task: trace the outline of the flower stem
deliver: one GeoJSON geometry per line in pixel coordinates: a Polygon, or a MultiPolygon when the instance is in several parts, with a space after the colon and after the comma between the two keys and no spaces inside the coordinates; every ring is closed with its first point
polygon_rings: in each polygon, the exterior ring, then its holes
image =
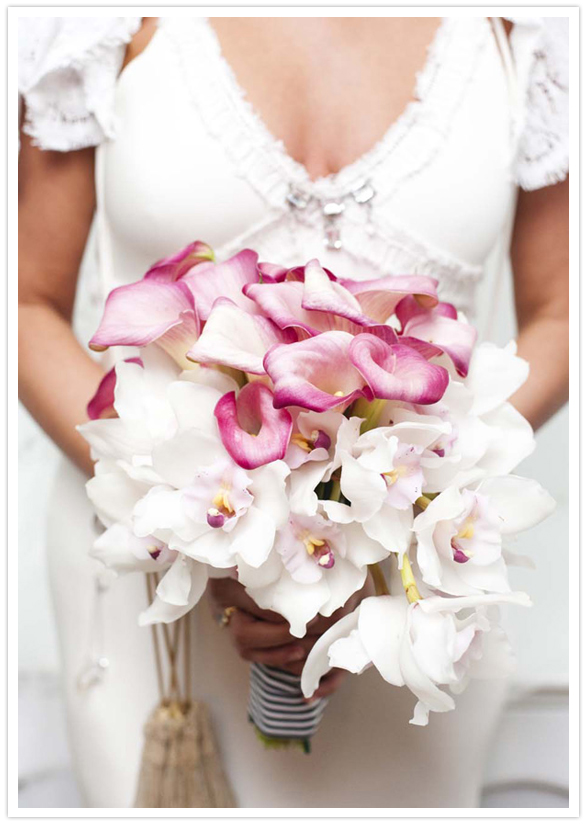
{"type": "Polygon", "coordinates": [[[432,499],[425,495],[421,495],[416,501],[415,503],[420,509],[424,510],[432,503],[432,499]]]}
{"type": "Polygon", "coordinates": [[[339,502],[340,496],[341,488],[340,479],[334,478],[332,480],[332,486],[330,496],[330,500],[339,502]]]}
{"type": "Polygon", "coordinates": [[[407,552],[406,551],[403,558],[401,570],[401,576],[402,582],[408,601],[411,603],[418,601],[422,598],[418,590],[407,552]]]}
{"type": "Polygon", "coordinates": [[[390,594],[385,577],[378,562],[368,565],[369,570],[375,586],[376,596],[386,595],[389,596],[390,594]]]}

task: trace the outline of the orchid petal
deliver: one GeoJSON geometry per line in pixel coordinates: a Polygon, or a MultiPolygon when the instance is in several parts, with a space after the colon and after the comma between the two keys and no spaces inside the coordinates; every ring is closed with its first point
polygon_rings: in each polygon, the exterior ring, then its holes
{"type": "Polygon", "coordinates": [[[401,596],[386,596],[370,597],[362,601],[359,609],[358,628],[361,641],[371,660],[384,679],[389,683],[400,687],[405,683],[400,667],[399,654],[406,623],[407,604],[403,595],[401,596]]]}
{"type": "Polygon", "coordinates": [[[502,477],[486,479],[480,484],[477,492],[488,497],[502,521],[501,532],[505,535],[518,533],[536,525],[554,512],[556,503],[552,496],[536,481],[512,475],[502,477]]]}
{"type": "Polygon", "coordinates": [[[264,374],[263,359],[269,349],[276,344],[280,344],[287,340],[287,336],[282,332],[268,319],[259,315],[251,315],[229,299],[219,298],[216,302],[199,339],[187,354],[189,360],[206,364],[224,365],[255,374],[264,374]]]}
{"type": "Polygon", "coordinates": [[[270,462],[284,458],[288,446],[293,424],[290,413],[282,409],[276,409],[273,405],[273,393],[268,387],[258,382],[246,384],[236,397],[235,392],[226,393],[218,402],[214,410],[222,443],[235,462],[245,469],[253,469],[270,462]]]}
{"type": "Polygon", "coordinates": [[[367,381],[375,397],[424,405],[437,402],[443,395],[448,385],[449,379],[447,371],[443,368],[432,364],[412,349],[401,344],[391,345],[372,335],[363,333],[355,337],[350,344],[349,349],[350,360],[367,381]]]}
{"type": "MultiPolygon", "coordinates": [[[[331,668],[329,660],[329,651],[332,645],[338,640],[349,636],[358,626],[359,615],[358,609],[345,616],[330,627],[323,635],[319,637],[309,653],[301,675],[301,689],[306,698],[312,696],[318,687],[321,679],[331,668]]],[[[339,662],[337,666],[345,668],[345,663],[339,662]]]]}
{"type": "Polygon", "coordinates": [[[139,617],[139,624],[143,626],[158,623],[169,623],[175,621],[190,611],[198,603],[206,588],[208,577],[206,566],[200,563],[188,561],[190,576],[190,588],[186,603],[181,605],[173,604],[165,601],[158,592],[149,608],[141,613],[139,617]]]}
{"type": "Polygon", "coordinates": [[[283,346],[277,346],[268,352],[264,361],[265,369],[275,384],[274,403],[277,408],[293,405],[320,412],[350,404],[355,398],[363,396],[369,397],[370,393],[362,376],[349,360],[349,347],[353,339],[350,334],[340,331],[330,331],[307,340],[283,346]]]}
{"type": "Polygon", "coordinates": [[[513,341],[505,347],[501,348],[489,342],[482,342],[475,350],[472,357],[468,376],[465,383],[468,389],[473,393],[474,399],[471,413],[475,415],[483,415],[508,400],[511,396],[527,379],[529,372],[529,363],[516,355],[516,345],[513,341]]]}

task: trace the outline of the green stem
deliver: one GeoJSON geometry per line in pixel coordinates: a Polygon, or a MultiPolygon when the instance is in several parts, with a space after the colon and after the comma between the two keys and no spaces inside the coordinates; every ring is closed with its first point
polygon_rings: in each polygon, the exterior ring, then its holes
{"type": "Polygon", "coordinates": [[[418,590],[407,552],[404,555],[402,563],[401,574],[402,583],[408,600],[411,603],[418,601],[422,598],[418,590]]]}
{"type": "Polygon", "coordinates": [[[340,498],[341,488],[340,479],[334,478],[332,480],[332,486],[330,496],[330,500],[339,502],[340,498]]]}
{"type": "Polygon", "coordinates": [[[390,594],[385,577],[379,563],[375,563],[368,565],[369,570],[375,586],[376,596],[386,595],[389,596],[390,594]]]}

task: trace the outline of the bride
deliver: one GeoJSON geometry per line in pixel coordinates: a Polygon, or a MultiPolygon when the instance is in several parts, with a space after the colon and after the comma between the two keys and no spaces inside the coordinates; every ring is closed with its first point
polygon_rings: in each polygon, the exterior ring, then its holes
{"type": "MultiPolygon", "coordinates": [[[[149,632],[135,621],[146,600],[140,575],[110,581],[87,553],[97,534],[83,485],[93,466],[85,443],[75,430],[108,363],[91,359],[85,345],[95,326],[95,313],[112,287],[139,279],[154,261],[198,238],[212,245],[220,261],[247,245],[260,253],[260,259],[294,265],[316,256],[339,276],[365,279],[391,273],[424,273],[438,278],[440,295],[474,318],[476,293],[491,252],[510,246],[518,324],[518,351],[531,365],[530,379],[512,400],[536,429],[565,402],[567,389],[568,213],[568,24],[562,18],[404,17],[202,18],[176,15],[159,19],[120,17],[20,18],[22,124],[20,160],[20,383],[23,402],[65,454],[52,498],[49,529],[50,572],[61,645],[73,764],[88,807],[131,807],[141,751],[143,721],[158,699],[149,632]],[[92,224],[93,277],[77,289],[78,272],[92,224]],[[73,304],[81,341],[72,332],[73,304]]],[[[333,696],[311,753],[264,751],[247,723],[248,662],[256,661],[300,671],[310,646],[333,620],[322,620],[301,643],[251,602],[236,582],[218,580],[209,595],[215,607],[199,606],[194,654],[197,695],[210,704],[223,759],[240,807],[476,808],[486,751],[503,702],[504,689],[482,681],[470,686],[453,713],[436,715],[427,729],[407,725],[413,702],[406,690],[390,690],[373,670],[352,681],[333,671],[321,682],[320,694],[333,696]],[[224,629],[212,617],[229,605],[240,608],[224,629]]]]}

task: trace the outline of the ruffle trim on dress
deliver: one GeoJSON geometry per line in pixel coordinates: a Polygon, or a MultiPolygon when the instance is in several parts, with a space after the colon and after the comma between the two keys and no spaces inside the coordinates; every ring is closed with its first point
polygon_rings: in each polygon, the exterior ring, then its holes
{"type": "Polygon", "coordinates": [[[141,26],[141,17],[101,17],[95,18],[73,17],[28,17],[19,19],[19,91],[25,102],[25,119],[22,130],[33,138],[33,143],[43,149],[61,151],[71,151],[95,145],[115,135],[114,97],[117,78],[124,58],[125,46],[141,26]]]}
{"type": "Polygon", "coordinates": [[[417,78],[414,99],[373,148],[335,174],[312,180],[304,166],[289,155],[282,141],[273,136],[250,103],[223,55],[217,36],[206,18],[167,19],[164,30],[172,40],[194,103],[209,134],[219,141],[234,164],[237,174],[248,181],[269,206],[284,210],[290,186],[320,199],[337,199],[345,196],[363,181],[368,180],[375,186],[379,203],[396,191],[400,185],[426,166],[436,155],[451,127],[453,116],[472,76],[483,49],[489,40],[490,26],[486,18],[443,18],[429,51],[425,66],[417,78]],[[216,71],[202,71],[213,64],[216,71]]]}

